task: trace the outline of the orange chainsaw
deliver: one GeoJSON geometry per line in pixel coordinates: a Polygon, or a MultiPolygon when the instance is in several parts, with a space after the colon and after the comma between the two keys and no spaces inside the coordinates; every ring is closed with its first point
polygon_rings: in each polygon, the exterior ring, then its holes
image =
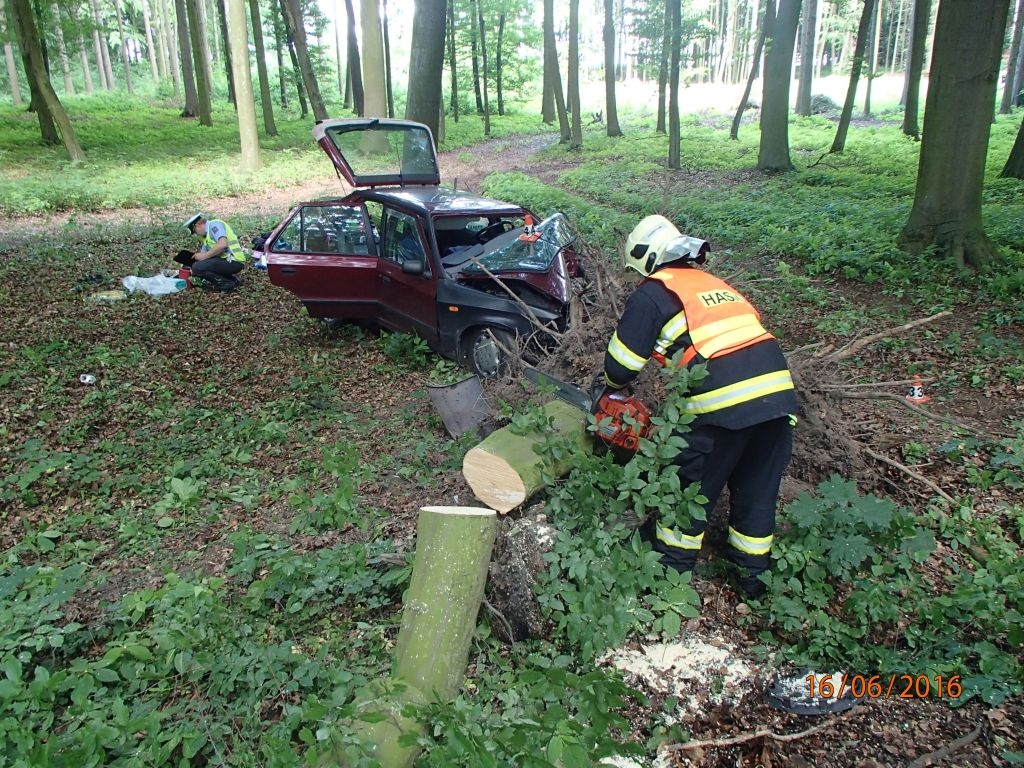
{"type": "Polygon", "coordinates": [[[562,381],[533,367],[524,367],[524,376],[539,386],[552,387],[557,397],[587,413],[593,413],[597,421],[595,433],[600,440],[609,446],[635,452],[639,446],[639,439],[649,436],[651,429],[651,412],[635,395],[607,389],[600,392],[595,399],[593,394],[574,384],[562,381]]]}

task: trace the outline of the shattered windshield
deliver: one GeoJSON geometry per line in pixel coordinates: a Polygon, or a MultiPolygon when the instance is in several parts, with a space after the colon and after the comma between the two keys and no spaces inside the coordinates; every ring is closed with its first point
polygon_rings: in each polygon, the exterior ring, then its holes
{"type": "Polygon", "coordinates": [[[523,239],[525,228],[518,228],[487,243],[484,247],[484,253],[475,258],[477,263],[470,262],[463,267],[464,273],[483,272],[481,266],[492,272],[546,272],[559,251],[576,240],[577,236],[563,213],[555,213],[535,227],[536,238],[523,239]]]}

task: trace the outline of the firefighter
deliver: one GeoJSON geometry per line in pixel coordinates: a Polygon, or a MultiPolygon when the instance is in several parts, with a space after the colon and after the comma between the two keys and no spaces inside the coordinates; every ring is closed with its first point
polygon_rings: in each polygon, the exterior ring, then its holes
{"type": "MultiPolygon", "coordinates": [[[[706,364],[707,378],[690,388],[683,407],[696,418],[684,436],[688,445],[675,460],[683,486],[699,481],[709,514],[726,484],[729,488],[731,504],[726,555],[738,566],[740,586],[748,596],[757,597],[765,591],[759,576],[769,568],[778,492],[783,473],[790,460],[797,403],[792,379],[778,341],[762,327],[757,310],[734,288],[698,267],[707,262],[708,242],[681,234],[666,218],[654,214],[643,219],[627,238],[625,263],[645,278],[630,297],[606,350],[603,385],[614,390],[626,389],[651,358],[662,366],[706,364]]],[[[694,520],[686,531],[663,526],[655,516],[647,521],[640,532],[661,555],[664,564],[685,572],[693,569],[702,544],[706,522],[694,520]]]]}

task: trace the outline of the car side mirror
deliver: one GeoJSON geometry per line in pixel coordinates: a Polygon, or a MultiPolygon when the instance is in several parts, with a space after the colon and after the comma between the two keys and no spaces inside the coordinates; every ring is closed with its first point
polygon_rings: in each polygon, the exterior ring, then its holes
{"type": "Polygon", "coordinates": [[[403,273],[417,276],[425,274],[425,262],[422,260],[406,260],[402,262],[401,267],[403,273]]]}

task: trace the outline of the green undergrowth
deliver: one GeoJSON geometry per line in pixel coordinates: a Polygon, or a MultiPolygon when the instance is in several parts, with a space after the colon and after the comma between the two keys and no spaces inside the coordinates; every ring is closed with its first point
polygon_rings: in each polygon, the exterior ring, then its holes
{"type": "MultiPolygon", "coordinates": [[[[312,139],[313,118],[275,107],[278,136],[268,137],[260,130],[262,169],[254,174],[239,170],[238,120],[232,107],[219,100],[214,106],[212,127],[201,126],[197,119],[182,119],[180,104],[169,98],[158,100],[122,94],[71,97],[66,104],[78,138],[86,153],[85,163],[70,164],[63,146],[46,147],[40,143],[38,121],[33,113],[0,104],[0,215],[20,215],[59,211],[87,212],[123,208],[160,208],[225,196],[244,196],[268,189],[292,186],[321,177],[325,193],[339,189],[332,164],[312,139]]],[[[485,140],[481,116],[468,115],[447,124],[442,150],[466,147],[485,140]]],[[[552,130],[533,115],[511,111],[505,117],[492,116],[491,136],[497,138],[552,130]]],[[[335,104],[330,109],[331,117],[353,117],[335,104]]]]}
{"type": "MultiPolygon", "coordinates": [[[[795,119],[789,128],[792,154],[797,173],[765,176],[756,172],[758,132],[754,126],[744,128],[738,141],[728,141],[726,125],[706,126],[701,118],[687,118],[682,131],[681,170],[670,173],[665,167],[667,138],[650,132],[650,126],[636,125],[623,138],[589,137],[576,165],[560,175],[557,186],[541,183],[521,173],[497,173],[487,178],[486,191],[493,196],[518,200],[544,213],[561,208],[574,217],[586,241],[615,254],[638,218],[656,212],[668,216],[683,231],[709,239],[716,249],[737,247],[794,260],[810,275],[836,274],[851,279],[882,285],[887,292],[930,302],[962,300],[981,287],[990,297],[1015,302],[1024,290],[1024,254],[1019,235],[1024,203],[1019,180],[997,178],[1020,122],[1015,118],[1002,118],[993,126],[984,203],[986,230],[1000,249],[1003,262],[978,278],[928,254],[911,258],[897,247],[896,238],[909,213],[913,197],[919,145],[902,136],[897,126],[853,128],[844,154],[827,155],[835,125],[822,117],[795,119]]],[[[549,149],[544,157],[565,159],[563,148],[549,149]]]]}

